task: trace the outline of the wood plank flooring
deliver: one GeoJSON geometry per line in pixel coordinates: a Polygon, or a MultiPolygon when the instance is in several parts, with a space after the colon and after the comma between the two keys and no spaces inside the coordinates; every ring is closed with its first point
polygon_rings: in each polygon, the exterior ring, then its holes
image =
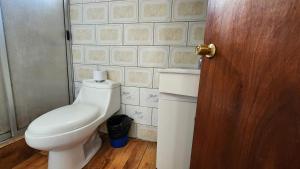
{"type": "MultiPolygon", "coordinates": [[[[156,169],[156,143],[152,142],[148,142],[135,139],[131,139],[125,147],[117,149],[111,147],[107,138],[104,136],[102,147],[86,166],[85,165],[84,169],[156,169]]],[[[30,158],[16,166],[12,169],[47,169],[47,156],[40,153],[36,153],[30,158]]]]}
{"type": "Polygon", "coordinates": [[[17,138],[9,140],[5,143],[0,145],[0,169],[10,169],[20,163],[29,158],[34,154],[38,152],[38,151],[33,149],[28,146],[27,145],[23,137],[18,137],[20,138],[17,138]]]}

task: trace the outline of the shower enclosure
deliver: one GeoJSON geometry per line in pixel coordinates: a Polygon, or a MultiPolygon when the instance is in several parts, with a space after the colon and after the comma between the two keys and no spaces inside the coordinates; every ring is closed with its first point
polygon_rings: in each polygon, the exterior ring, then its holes
{"type": "Polygon", "coordinates": [[[42,114],[52,109],[69,104],[73,101],[72,70],[72,63],[70,55],[70,43],[66,35],[67,30],[71,30],[68,17],[69,5],[67,0],[0,0],[0,142],[12,137],[23,134],[30,122],[42,114]]]}

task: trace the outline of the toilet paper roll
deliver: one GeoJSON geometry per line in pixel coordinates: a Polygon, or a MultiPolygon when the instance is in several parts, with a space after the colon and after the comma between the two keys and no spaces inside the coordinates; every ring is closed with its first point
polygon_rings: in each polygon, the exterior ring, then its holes
{"type": "Polygon", "coordinates": [[[93,79],[98,82],[104,81],[107,80],[107,72],[105,71],[94,71],[93,74],[93,79]]]}

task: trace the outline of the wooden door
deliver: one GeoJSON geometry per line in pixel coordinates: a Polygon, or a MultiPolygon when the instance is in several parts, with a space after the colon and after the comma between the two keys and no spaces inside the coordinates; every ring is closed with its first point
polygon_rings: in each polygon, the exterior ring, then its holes
{"type": "Polygon", "coordinates": [[[205,44],[214,43],[218,49],[214,59],[204,59],[202,67],[195,128],[191,164],[191,169],[300,169],[300,0],[209,0],[205,40],[205,44]]]}

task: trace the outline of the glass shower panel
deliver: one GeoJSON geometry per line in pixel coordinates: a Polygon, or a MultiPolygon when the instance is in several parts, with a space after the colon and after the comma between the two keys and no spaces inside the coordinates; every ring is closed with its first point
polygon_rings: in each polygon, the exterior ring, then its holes
{"type": "Polygon", "coordinates": [[[32,0],[28,1],[20,0],[0,0],[2,9],[4,29],[6,40],[6,44],[11,77],[13,95],[15,107],[18,129],[24,128],[35,118],[48,111],[61,106],[69,104],[68,72],[66,50],[64,15],[64,5],[62,0],[32,0]]]}
{"type": "Polygon", "coordinates": [[[3,81],[3,76],[1,70],[2,70],[1,66],[1,62],[0,65],[0,142],[6,139],[10,133],[10,128],[8,116],[8,111],[7,106],[5,93],[3,81]]]}

